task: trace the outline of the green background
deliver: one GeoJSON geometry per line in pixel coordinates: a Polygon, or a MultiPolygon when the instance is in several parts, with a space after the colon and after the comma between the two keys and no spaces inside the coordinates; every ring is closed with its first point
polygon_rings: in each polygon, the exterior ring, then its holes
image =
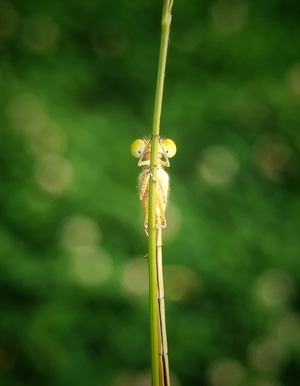
{"type": "MultiPolygon", "coordinates": [[[[151,129],[159,44],[162,1],[138,0],[108,1],[12,1],[0,0],[0,384],[6,386],[143,386],[149,384],[149,334],[146,255],[147,239],[143,231],[143,219],[136,186],[139,169],[128,149],[132,141],[150,134],[151,129]]],[[[161,130],[162,136],[172,138],[179,148],[171,162],[171,195],[167,213],[168,227],[164,233],[164,259],[167,321],[172,386],[297,386],[300,378],[300,335],[299,262],[300,198],[299,194],[300,106],[299,2],[282,0],[248,1],[241,0],[191,1],[175,0],[168,60],[161,130]]]]}

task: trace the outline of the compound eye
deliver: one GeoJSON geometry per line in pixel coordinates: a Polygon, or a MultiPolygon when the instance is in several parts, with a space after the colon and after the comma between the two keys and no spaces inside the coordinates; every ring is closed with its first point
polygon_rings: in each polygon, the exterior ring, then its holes
{"type": "Polygon", "coordinates": [[[144,154],[146,147],[146,145],[144,141],[140,139],[135,139],[137,140],[133,141],[130,147],[130,151],[132,156],[136,158],[142,158],[140,157],[144,154]]]}
{"type": "Polygon", "coordinates": [[[162,145],[164,149],[165,153],[168,158],[173,158],[171,157],[175,156],[177,150],[176,145],[174,141],[170,139],[165,139],[162,141],[162,145]]]}

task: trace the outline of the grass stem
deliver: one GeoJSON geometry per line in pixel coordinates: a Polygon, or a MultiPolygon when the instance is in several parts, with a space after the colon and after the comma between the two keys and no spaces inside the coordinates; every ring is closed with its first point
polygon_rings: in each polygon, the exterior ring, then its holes
{"type": "Polygon", "coordinates": [[[156,167],[158,163],[158,152],[160,129],[160,121],[161,117],[164,83],[166,64],[169,41],[169,37],[171,21],[171,11],[174,0],[164,0],[161,28],[161,37],[159,59],[153,120],[151,150],[150,169],[152,176],[149,181],[149,211],[148,234],[149,278],[150,325],[151,345],[151,362],[152,386],[169,386],[169,375],[168,362],[161,350],[161,342],[163,338],[166,342],[166,332],[165,325],[161,327],[161,320],[165,321],[164,315],[160,315],[159,306],[159,296],[158,289],[159,287],[158,258],[161,258],[161,243],[160,239],[161,229],[158,230],[156,225],[156,176],[157,172],[156,167]]]}

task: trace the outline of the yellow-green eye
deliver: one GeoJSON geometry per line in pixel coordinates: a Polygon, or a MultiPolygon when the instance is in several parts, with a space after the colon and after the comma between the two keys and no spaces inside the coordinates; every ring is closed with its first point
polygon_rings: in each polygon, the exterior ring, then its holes
{"type": "Polygon", "coordinates": [[[139,158],[144,154],[146,146],[145,142],[141,139],[135,139],[137,140],[133,141],[130,147],[130,151],[132,156],[136,158],[139,158]]]}
{"type": "Polygon", "coordinates": [[[177,150],[176,145],[174,141],[170,139],[163,139],[162,141],[162,145],[164,149],[165,153],[168,158],[173,158],[171,157],[175,156],[177,150]]]}

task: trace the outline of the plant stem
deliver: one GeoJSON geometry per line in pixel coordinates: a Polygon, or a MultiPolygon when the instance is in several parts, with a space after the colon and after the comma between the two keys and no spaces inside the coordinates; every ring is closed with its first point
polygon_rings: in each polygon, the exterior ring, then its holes
{"type": "Polygon", "coordinates": [[[162,105],[165,72],[169,39],[169,35],[171,22],[171,11],[174,0],[164,0],[161,28],[161,37],[159,59],[153,120],[151,149],[150,168],[152,176],[149,181],[149,212],[148,232],[149,236],[148,241],[149,271],[149,294],[150,310],[151,358],[152,380],[152,386],[161,386],[169,383],[169,381],[165,382],[160,382],[161,367],[160,348],[160,336],[161,332],[159,324],[158,296],[157,289],[158,278],[157,265],[157,239],[158,233],[156,227],[156,177],[157,173],[156,166],[158,163],[158,151],[160,128],[160,124],[162,105]]]}

